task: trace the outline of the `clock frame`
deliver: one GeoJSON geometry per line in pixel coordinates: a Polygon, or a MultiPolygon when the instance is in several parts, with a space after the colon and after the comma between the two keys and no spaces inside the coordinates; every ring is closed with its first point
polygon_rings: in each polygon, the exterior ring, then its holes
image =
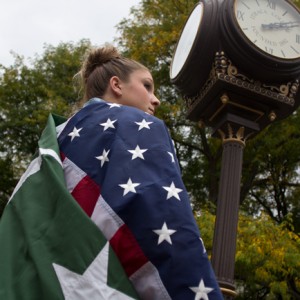
{"type": "Polygon", "coordinates": [[[170,69],[170,78],[172,83],[176,85],[179,91],[184,94],[192,96],[199,91],[199,86],[203,85],[207,79],[209,73],[213,62],[215,52],[217,51],[218,45],[218,26],[219,2],[220,0],[202,0],[196,5],[190,14],[184,26],[174,52],[170,69]],[[195,17],[195,14],[199,12],[199,5],[202,5],[201,12],[200,21],[197,27],[192,41],[187,41],[192,45],[187,45],[184,50],[182,41],[186,39],[187,27],[192,25],[188,23],[195,17]],[[178,58],[181,54],[179,51],[186,51],[183,55],[185,58],[184,62],[181,62],[181,67],[179,71],[176,65],[178,58]]]}

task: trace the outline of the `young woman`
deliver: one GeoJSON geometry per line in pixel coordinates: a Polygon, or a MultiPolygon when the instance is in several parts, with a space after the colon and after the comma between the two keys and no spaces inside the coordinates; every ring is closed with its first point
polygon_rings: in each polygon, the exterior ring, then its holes
{"type": "MultiPolygon", "coordinates": [[[[60,150],[70,163],[65,164],[66,173],[72,173],[74,178],[82,171],[98,187],[94,197],[85,197],[91,194],[90,185],[80,187],[81,192],[74,192],[74,197],[85,211],[102,231],[116,253],[127,275],[133,284],[141,299],[222,299],[221,295],[193,216],[189,199],[180,175],[180,171],[171,139],[163,122],[153,116],[160,103],[154,93],[154,82],[151,74],[146,67],[135,61],[122,57],[114,47],[106,47],[92,50],[87,57],[80,72],[84,85],[84,108],[72,117],[59,136],[60,150]],[[72,170],[73,165],[77,166],[72,170]]],[[[76,189],[76,185],[72,184],[71,193],[76,189]]]]}

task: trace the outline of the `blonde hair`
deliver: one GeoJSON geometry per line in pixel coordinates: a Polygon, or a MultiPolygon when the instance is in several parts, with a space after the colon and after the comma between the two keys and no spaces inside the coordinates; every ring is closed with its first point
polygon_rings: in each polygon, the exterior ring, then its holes
{"type": "Polygon", "coordinates": [[[134,60],[126,58],[121,55],[116,48],[110,45],[100,48],[90,49],[87,53],[81,69],[79,73],[82,81],[84,95],[82,101],[83,103],[90,99],[94,97],[102,97],[105,93],[109,83],[111,77],[117,76],[124,81],[128,81],[131,73],[137,70],[143,69],[148,70],[145,66],[134,60]]]}

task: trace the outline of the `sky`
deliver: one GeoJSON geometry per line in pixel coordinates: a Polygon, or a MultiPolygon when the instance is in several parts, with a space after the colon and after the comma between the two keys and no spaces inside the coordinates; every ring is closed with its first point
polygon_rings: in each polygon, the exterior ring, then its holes
{"type": "Polygon", "coordinates": [[[11,51],[23,56],[26,62],[29,58],[34,58],[35,54],[42,55],[45,43],[56,46],[61,42],[77,42],[83,38],[88,39],[95,45],[100,46],[106,43],[113,43],[113,41],[119,34],[116,29],[116,25],[124,18],[128,18],[130,14],[130,8],[138,6],[140,0],[33,0],[0,0],[0,64],[7,66],[13,64],[14,60],[11,51]]]}

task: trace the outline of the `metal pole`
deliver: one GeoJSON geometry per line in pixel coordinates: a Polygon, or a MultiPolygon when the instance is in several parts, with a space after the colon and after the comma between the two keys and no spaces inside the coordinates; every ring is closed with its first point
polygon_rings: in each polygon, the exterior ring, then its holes
{"type": "Polygon", "coordinates": [[[240,188],[242,168],[243,152],[245,145],[243,138],[243,128],[240,128],[234,135],[232,129],[228,123],[229,133],[226,135],[220,131],[223,141],[223,148],[221,172],[217,207],[217,211],[212,252],[212,264],[218,280],[221,289],[225,299],[233,299],[236,295],[234,283],[234,269],[236,248],[236,244],[238,220],[239,203],[240,197],[240,188]]]}

